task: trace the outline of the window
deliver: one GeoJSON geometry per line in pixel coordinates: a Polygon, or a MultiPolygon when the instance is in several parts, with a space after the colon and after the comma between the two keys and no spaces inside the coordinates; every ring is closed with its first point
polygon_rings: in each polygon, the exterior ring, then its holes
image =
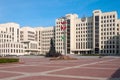
{"type": "Polygon", "coordinates": [[[113,18],[115,18],[115,15],[113,15],[113,18]]]}
{"type": "Polygon", "coordinates": [[[104,23],[106,23],[106,20],[104,20],[104,23]]]}
{"type": "Polygon", "coordinates": [[[117,24],[117,27],[119,27],[119,24],[117,24]]]}
{"type": "Polygon", "coordinates": [[[117,35],[119,35],[119,32],[117,32],[117,35]]]}
{"type": "Polygon", "coordinates": [[[112,22],[112,20],[109,21],[112,22]]]}
{"type": "Polygon", "coordinates": [[[110,28],[112,25],[113,24],[110,24],[110,28]]]}
{"type": "Polygon", "coordinates": [[[114,44],[113,47],[114,48],[115,48],[114,44]]]}
{"type": "Polygon", "coordinates": [[[115,32],[113,32],[113,35],[115,35],[115,32]]]}
{"type": "Polygon", "coordinates": [[[103,16],[100,18],[103,19],[103,16]]]}
{"type": "Polygon", "coordinates": [[[106,28],[104,28],[104,31],[106,31],[106,28]]]}
{"type": "Polygon", "coordinates": [[[112,30],[111,27],[110,30],[112,30]]]}
{"type": "Polygon", "coordinates": [[[110,17],[111,18],[112,18],[111,14],[110,17]]]}
{"type": "Polygon", "coordinates": [[[104,27],[106,27],[106,24],[104,24],[104,27]]]}
{"type": "MultiPolygon", "coordinates": [[[[103,41],[101,41],[101,44],[103,44],[103,41]]],[[[103,46],[102,47],[103,49],[103,46]]]]}
{"type": "Polygon", "coordinates": [[[14,28],[12,28],[12,32],[14,32],[14,28]]]}
{"type": "Polygon", "coordinates": [[[115,28],[112,29],[115,30],[115,28]]]}
{"type": "Polygon", "coordinates": [[[95,21],[99,21],[99,16],[95,16],[95,21]]]}
{"type": "Polygon", "coordinates": [[[115,20],[112,21],[115,22],[115,20]]]}
{"type": "Polygon", "coordinates": [[[104,19],[106,19],[106,16],[104,16],[104,19]]]}
{"type": "Polygon", "coordinates": [[[77,24],[76,25],[77,27],[77,24]]]}

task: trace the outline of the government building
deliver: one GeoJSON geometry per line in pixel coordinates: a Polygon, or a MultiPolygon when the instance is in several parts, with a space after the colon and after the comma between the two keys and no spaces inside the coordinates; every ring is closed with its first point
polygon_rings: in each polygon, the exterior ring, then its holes
{"type": "Polygon", "coordinates": [[[26,27],[20,27],[20,25],[15,23],[10,23],[0,24],[0,55],[23,55],[28,54],[26,55],[35,54],[44,54],[48,52],[50,48],[50,41],[52,37],[54,40],[54,44],[57,52],[59,52],[63,54],[95,54],[114,55],[120,55],[120,19],[118,19],[118,16],[116,11],[108,12],[103,12],[100,10],[95,10],[92,12],[92,16],[79,18],[77,14],[67,14],[64,16],[56,19],[55,22],[55,26],[47,27],[38,27],[32,28],[28,26],[26,27]]]}

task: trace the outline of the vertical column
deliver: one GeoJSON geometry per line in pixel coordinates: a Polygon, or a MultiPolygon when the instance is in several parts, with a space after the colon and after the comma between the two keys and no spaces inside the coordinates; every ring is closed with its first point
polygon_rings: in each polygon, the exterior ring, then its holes
{"type": "Polygon", "coordinates": [[[99,53],[99,16],[95,16],[95,53],[99,53]]]}

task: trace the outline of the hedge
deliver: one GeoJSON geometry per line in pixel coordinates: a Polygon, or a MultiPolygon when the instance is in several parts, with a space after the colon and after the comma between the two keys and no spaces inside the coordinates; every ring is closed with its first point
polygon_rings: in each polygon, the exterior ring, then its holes
{"type": "Polygon", "coordinates": [[[8,63],[19,62],[19,59],[17,58],[0,58],[0,63],[8,63]]]}

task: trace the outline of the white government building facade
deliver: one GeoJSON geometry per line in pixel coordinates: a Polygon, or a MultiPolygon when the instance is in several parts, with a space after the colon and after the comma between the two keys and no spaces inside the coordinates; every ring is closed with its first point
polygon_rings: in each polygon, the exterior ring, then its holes
{"type": "Polygon", "coordinates": [[[4,56],[5,55],[23,55],[28,54],[26,55],[33,54],[44,54],[48,52],[50,48],[50,41],[53,37],[56,50],[56,51],[64,54],[65,53],[64,50],[65,48],[66,53],[69,54],[92,54],[96,53],[101,54],[113,55],[120,54],[120,19],[118,19],[118,16],[116,11],[108,12],[103,12],[100,10],[94,10],[92,16],[88,17],[79,18],[77,14],[66,14],[66,16],[56,19],[55,24],[55,26],[49,27],[38,27],[32,28],[28,26],[24,27],[21,28],[19,24],[15,23],[10,23],[0,24],[0,55],[4,56]],[[64,31],[63,28],[63,27],[65,27],[64,31]],[[65,44],[64,42],[65,39],[65,44]],[[64,34],[65,32],[65,36],[64,34]]]}

